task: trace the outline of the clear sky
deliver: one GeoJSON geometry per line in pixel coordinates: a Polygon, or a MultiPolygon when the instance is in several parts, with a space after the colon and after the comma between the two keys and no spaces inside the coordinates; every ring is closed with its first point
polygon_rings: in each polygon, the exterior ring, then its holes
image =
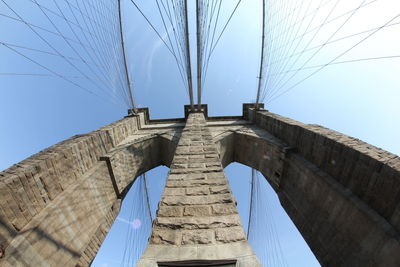
{"type": "MultiPolygon", "coordinates": [[[[4,75],[11,73],[33,73],[48,74],[50,73],[0,44],[0,169],[4,169],[45,148],[76,134],[88,132],[123,117],[126,113],[126,105],[112,103],[108,97],[97,97],[57,77],[4,75]]],[[[360,139],[396,154],[400,154],[399,132],[400,98],[399,79],[400,75],[399,58],[391,58],[330,65],[276,99],[265,99],[267,110],[307,123],[319,124],[360,139]]],[[[317,28],[329,14],[330,19],[340,17],[319,30],[309,33],[299,46],[316,47],[330,40],[306,66],[312,67],[325,64],[356,44],[353,49],[339,58],[335,62],[386,56],[400,56],[400,19],[395,17],[400,13],[400,3],[396,0],[332,0],[318,1],[310,0],[311,9],[322,5],[310,25],[309,29],[317,28]],[[360,6],[355,14],[350,17],[351,11],[360,6]],[[348,39],[343,37],[362,32],[348,39]],[[338,31],[331,40],[330,36],[340,27],[338,31]],[[345,12],[350,16],[338,17],[345,12]],[[370,34],[369,38],[357,45],[370,34]],[[348,22],[341,27],[348,17],[348,22]]],[[[261,1],[243,0],[212,57],[203,93],[203,102],[209,105],[209,114],[214,115],[241,115],[242,103],[255,101],[260,52],[261,28],[261,1]]],[[[189,101],[179,76],[174,60],[163,44],[128,0],[123,0],[123,20],[129,69],[133,83],[136,102],[139,106],[150,107],[151,118],[183,117],[183,105],[189,101]]],[[[48,51],[52,50],[24,24],[8,17],[17,17],[5,3],[13,7],[22,17],[38,26],[56,31],[33,0],[0,1],[0,41],[48,51]]],[[[41,53],[19,49],[31,57],[67,76],[82,76],[63,60],[41,53]]],[[[137,0],[144,12],[165,37],[154,1],[137,0]]],[[[55,47],[67,55],[76,57],[62,38],[42,30],[38,30],[55,47]]],[[[301,71],[280,90],[283,92],[312,73],[316,68],[301,71]]],[[[237,1],[223,1],[222,22],[226,20],[237,1]]],[[[49,13],[60,29],[72,38],[72,34],[62,20],[49,13]]],[[[193,0],[190,4],[192,55],[195,55],[194,46],[193,0]]],[[[62,0],[52,1],[36,1],[51,10],[58,11],[55,2],[62,4],[62,0]]],[[[311,257],[297,257],[295,266],[317,266],[307,262],[311,257]]],[[[292,232],[287,220],[280,219],[278,225],[282,227],[281,234],[292,232]]],[[[291,69],[299,68],[315,50],[304,54],[291,69]]],[[[226,172],[232,183],[237,180],[248,185],[248,180],[240,179],[229,173],[229,167],[226,172]]],[[[78,82],[95,90],[95,86],[81,78],[73,79],[78,82]]],[[[248,200],[245,193],[235,193],[235,198],[243,197],[243,203],[248,200]]],[[[251,172],[242,167],[243,177],[249,178],[251,172]]],[[[295,251],[289,247],[294,237],[287,242],[287,253],[295,251]]],[[[115,73],[110,70],[109,75],[116,82],[115,73]]],[[[293,7],[304,1],[293,1],[293,7]]],[[[161,170],[152,175],[162,175],[161,170]]],[[[277,33],[283,29],[276,26],[277,33]]],[[[277,6],[285,1],[276,1],[277,6]]],[[[243,208],[242,216],[248,212],[243,208]]],[[[115,89],[106,87],[113,93],[115,89]]],[[[304,23],[302,30],[309,24],[304,23]]]]}

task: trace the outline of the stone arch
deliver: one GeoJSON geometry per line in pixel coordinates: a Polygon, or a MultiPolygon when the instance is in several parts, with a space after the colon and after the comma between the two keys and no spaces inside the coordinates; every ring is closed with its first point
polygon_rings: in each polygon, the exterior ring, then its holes
{"type": "Polygon", "coordinates": [[[138,129],[141,118],[129,117],[88,134],[77,136],[51,147],[33,156],[1,173],[0,188],[0,243],[5,249],[4,254],[0,261],[1,266],[78,266],[87,266],[91,263],[120,209],[121,200],[136,176],[162,164],[169,167],[176,145],[176,138],[179,138],[179,130],[165,135],[161,130],[156,134],[138,129]],[[127,138],[136,134],[137,138],[127,138]],[[125,167],[121,164],[124,160],[125,167]]]}
{"type": "Polygon", "coordinates": [[[174,139],[170,139],[162,135],[157,134],[155,135],[150,135],[136,139],[132,142],[123,145],[114,149],[99,159],[105,161],[111,178],[115,193],[119,198],[123,198],[130,186],[134,181],[131,177],[137,177],[152,169],[162,165],[170,167],[176,147],[177,143],[174,139]]]}
{"type": "MultiPolygon", "coordinates": [[[[221,134],[214,135],[214,140],[219,146],[220,158],[224,166],[235,161],[256,169],[263,173],[277,193],[282,205],[295,224],[322,266],[400,266],[400,158],[392,154],[358,140],[319,126],[300,123],[263,110],[256,111],[249,105],[244,105],[243,117],[212,118],[206,115],[207,121],[203,126],[213,131],[218,128],[221,134]]],[[[156,120],[150,121],[147,109],[140,109],[138,115],[125,118],[91,133],[76,136],[49,148],[0,173],[0,244],[5,250],[0,262],[1,266],[44,266],[48,265],[85,266],[91,262],[115,218],[119,210],[120,200],[133,178],[150,169],[160,165],[170,165],[178,141],[185,123],[184,119],[156,120]]]]}
{"type": "MultiPolygon", "coordinates": [[[[396,251],[400,249],[399,236],[396,228],[382,215],[381,211],[370,205],[354,192],[353,188],[343,183],[323,166],[303,154],[301,145],[293,146],[293,142],[278,138],[275,129],[275,136],[264,129],[272,126],[264,121],[270,118],[260,112],[258,119],[266,124],[246,126],[238,130],[228,131],[216,137],[215,141],[218,145],[222,162],[224,167],[233,162],[244,164],[261,172],[276,192],[283,207],[302,235],[322,266],[400,266],[400,257],[396,251]]],[[[372,169],[382,164],[376,160],[370,158],[369,166],[371,173],[364,178],[368,180],[374,179],[376,172],[372,169]]],[[[332,149],[328,146],[340,146],[330,138],[325,136],[321,151],[332,149]]],[[[342,150],[342,157],[346,158],[357,153],[355,149],[342,150]]],[[[301,129],[301,125],[308,128],[304,124],[295,126],[304,131],[309,131],[308,136],[314,136],[317,126],[313,125],[314,133],[307,129],[301,129]]],[[[335,162],[328,156],[337,157],[339,156],[331,152],[329,156],[324,155],[324,159],[330,163],[335,162]]],[[[313,145],[303,136],[302,142],[313,145]]],[[[297,128],[298,135],[305,134],[297,128]]],[[[355,169],[357,162],[351,162],[355,169]]],[[[334,132],[336,137],[341,134],[334,132]]],[[[278,123],[283,124],[281,119],[278,123]]]]}

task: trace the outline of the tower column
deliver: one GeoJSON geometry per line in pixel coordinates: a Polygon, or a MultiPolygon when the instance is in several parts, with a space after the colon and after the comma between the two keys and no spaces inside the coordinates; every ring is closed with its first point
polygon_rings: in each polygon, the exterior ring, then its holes
{"type": "Polygon", "coordinates": [[[175,153],[161,201],[160,201],[149,244],[137,266],[142,267],[171,266],[174,262],[185,263],[224,263],[228,266],[256,267],[261,265],[247,242],[233,196],[224,173],[216,146],[213,142],[211,134],[206,125],[206,121],[203,113],[190,113],[175,153]]]}

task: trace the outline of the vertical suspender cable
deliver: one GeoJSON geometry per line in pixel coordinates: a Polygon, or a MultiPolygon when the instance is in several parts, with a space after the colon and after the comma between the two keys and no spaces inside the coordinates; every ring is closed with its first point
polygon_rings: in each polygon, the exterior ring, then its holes
{"type": "Polygon", "coordinates": [[[262,5],[263,3],[263,10],[262,21],[263,19],[262,26],[262,35],[261,54],[261,59],[260,66],[258,88],[257,93],[256,104],[255,108],[258,109],[259,102],[260,98],[260,94],[262,86],[263,75],[264,69],[264,53],[265,35],[265,18],[266,14],[265,7],[265,1],[267,0],[263,0],[262,5]]]}
{"type": "Polygon", "coordinates": [[[254,191],[255,175],[255,169],[252,168],[251,175],[251,188],[250,199],[249,216],[248,223],[247,236],[247,240],[249,237],[250,227],[252,214],[253,200],[254,191]]]}
{"type": "Polygon", "coordinates": [[[201,105],[201,74],[202,70],[201,65],[202,65],[201,58],[201,46],[200,48],[201,42],[201,35],[200,30],[201,32],[200,25],[200,0],[196,0],[196,17],[197,45],[197,95],[198,105],[198,109],[200,109],[201,105]]]}
{"type": "Polygon", "coordinates": [[[193,94],[192,75],[191,67],[190,50],[189,28],[188,17],[188,7],[187,0],[184,1],[185,15],[185,24],[186,48],[186,54],[187,54],[186,58],[187,70],[188,85],[189,91],[190,103],[192,110],[194,107],[193,94]]]}
{"type": "Polygon", "coordinates": [[[150,201],[148,192],[147,181],[147,175],[145,172],[143,175],[144,184],[145,194],[147,205],[148,210],[151,221],[151,222],[153,221],[151,212],[150,201]]]}
{"type": "Polygon", "coordinates": [[[122,25],[121,4],[121,0],[118,0],[118,14],[119,18],[120,34],[122,50],[123,58],[124,62],[125,72],[127,82],[129,90],[129,94],[131,106],[132,109],[135,110],[135,106],[132,89],[127,63],[125,49],[123,33],[122,25]]]}

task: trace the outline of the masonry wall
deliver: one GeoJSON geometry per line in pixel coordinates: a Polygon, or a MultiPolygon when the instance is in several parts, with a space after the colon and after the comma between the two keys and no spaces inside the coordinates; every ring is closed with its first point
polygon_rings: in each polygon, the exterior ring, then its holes
{"type": "Polygon", "coordinates": [[[323,266],[400,266],[400,226],[399,222],[400,214],[400,157],[356,139],[317,125],[309,125],[294,121],[266,111],[248,112],[250,120],[255,120],[255,125],[266,131],[285,144],[281,158],[283,162],[282,172],[273,175],[276,190],[283,206],[290,216],[323,266]]]}
{"type": "Polygon", "coordinates": [[[106,153],[138,129],[138,120],[134,116],[114,123],[88,134],[76,136],[44,150],[0,173],[0,245],[5,248],[4,255],[0,260],[0,266],[74,266],[79,260],[79,264],[86,267],[93,258],[115,217],[119,210],[119,203],[112,186],[106,164],[99,161],[99,157],[106,153]]]}
{"type": "Polygon", "coordinates": [[[197,115],[189,118],[189,125],[182,131],[182,120],[160,121],[152,125],[146,110],[141,110],[139,117],[129,117],[88,134],[76,136],[49,148],[0,173],[0,245],[6,249],[0,261],[0,266],[88,266],[95,256],[119,210],[120,201],[135,176],[161,164],[172,167],[148,248],[142,260],[154,267],[155,260],[191,259],[203,256],[210,259],[242,258],[244,266],[254,266],[255,258],[244,237],[232,197],[222,170],[228,163],[236,161],[257,169],[263,173],[278,194],[282,205],[298,228],[322,266],[374,266],[400,267],[400,161],[399,157],[363,142],[317,125],[308,125],[264,111],[255,112],[247,105],[244,111],[245,122],[238,117],[207,122],[197,115]],[[117,187],[112,185],[112,173],[117,187]]]}
{"type": "Polygon", "coordinates": [[[278,194],[281,204],[295,224],[322,266],[400,266],[399,230],[396,224],[396,208],[392,217],[386,217],[379,207],[358,192],[373,193],[375,199],[383,199],[389,204],[380,206],[386,209],[396,202],[398,190],[400,186],[399,157],[361,141],[316,125],[308,125],[265,111],[255,111],[251,107],[245,114],[245,118],[256,123],[238,128],[230,126],[215,130],[215,138],[224,167],[232,162],[238,162],[259,170],[278,194]]]}
{"type": "Polygon", "coordinates": [[[138,264],[139,267],[158,267],[157,262],[165,262],[191,260],[237,260],[237,266],[250,267],[261,266],[247,242],[233,196],[225,177],[218,152],[210,131],[207,127],[203,113],[190,113],[176,149],[164,191],[160,202],[148,247],[138,264]]]}

